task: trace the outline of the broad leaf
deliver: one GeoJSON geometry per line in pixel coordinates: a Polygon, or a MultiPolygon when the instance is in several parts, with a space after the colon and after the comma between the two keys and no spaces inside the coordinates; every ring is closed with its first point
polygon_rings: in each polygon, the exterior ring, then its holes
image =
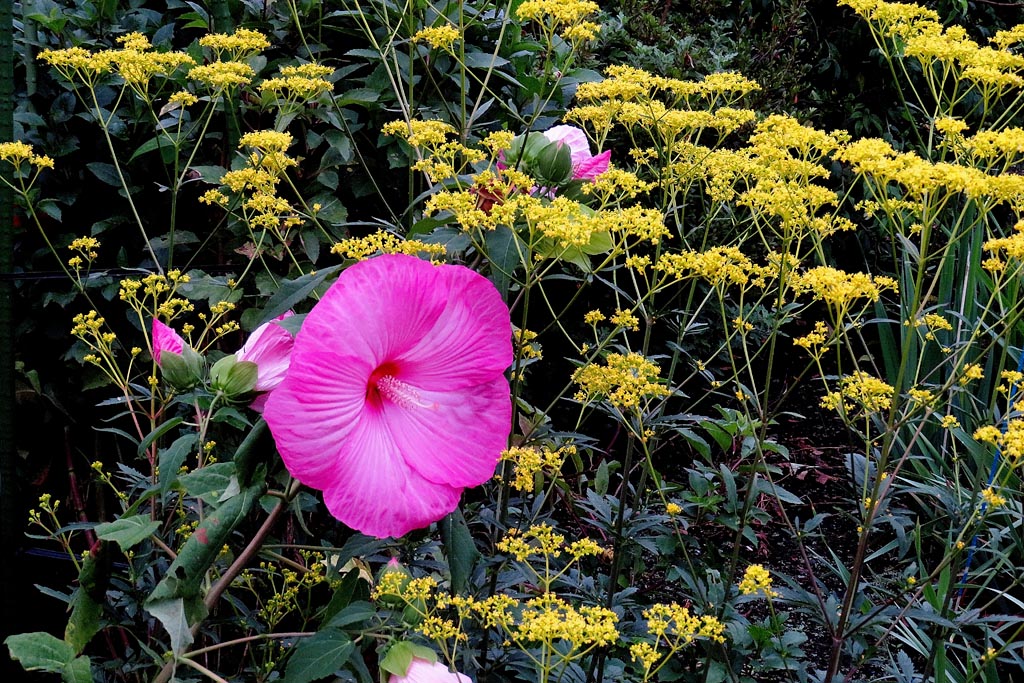
{"type": "Polygon", "coordinates": [[[355,648],[348,635],[340,630],[332,630],[322,631],[313,636],[303,640],[296,646],[287,666],[284,683],[308,683],[331,675],[348,661],[355,648]]]}

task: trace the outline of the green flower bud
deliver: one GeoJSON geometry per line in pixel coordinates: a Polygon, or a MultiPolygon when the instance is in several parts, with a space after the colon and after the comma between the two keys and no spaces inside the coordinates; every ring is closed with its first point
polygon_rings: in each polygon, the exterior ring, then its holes
{"type": "Polygon", "coordinates": [[[541,186],[550,188],[559,186],[571,180],[573,171],[571,153],[571,148],[566,144],[560,141],[549,143],[538,152],[534,166],[536,170],[535,178],[541,186]]]}
{"type": "Polygon", "coordinates": [[[210,372],[211,385],[214,390],[220,392],[229,400],[245,400],[255,387],[258,375],[258,368],[255,363],[248,361],[239,361],[235,355],[231,354],[222,358],[213,365],[210,372]]]}
{"type": "Polygon", "coordinates": [[[161,354],[160,370],[164,380],[177,391],[187,391],[196,386],[203,378],[205,367],[205,358],[188,346],[184,346],[181,354],[165,350],[161,354]]]}

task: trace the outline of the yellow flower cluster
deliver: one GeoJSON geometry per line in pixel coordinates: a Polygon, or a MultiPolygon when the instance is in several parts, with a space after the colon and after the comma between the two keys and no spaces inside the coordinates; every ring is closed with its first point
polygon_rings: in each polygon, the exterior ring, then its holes
{"type": "Polygon", "coordinates": [[[443,257],[446,252],[444,245],[438,244],[430,244],[414,239],[405,239],[384,230],[380,230],[364,237],[345,239],[332,246],[331,252],[347,259],[352,259],[360,261],[365,260],[379,253],[386,254],[406,254],[415,256],[426,255],[433,259],[443,257]]]}
{"type": "Polygon", "coordinates": [[[644,641],[630,645],[630,653],[633,659],[643,665],[645,682],[681,649],[699,639],[705,639],[715,643],[725,643],[725,625],[715,617],[708,615],[699,616],[691,615],[688,609],[675,603],[665,604],[657,603],[644,611],[648,632],[654,639],[653,643],[644,641]]]}
{"type": "Polygon", "coordinates": [[[622,209],[609,209],[595,212],[580,203],[562,196],[558,196],[549,202],[533,201],[526,203],[523,212],[526,220],[531,229],[552,240],[563,249],[589,246],[596,237],[607,234],[626,236],[656,244],[669,236],[661,211],[634,206],[622,209]]]}
{"type": "Polygon", "coordinates": [[[52,66],[68,80],[79,80],[88,84],[95,83],[97,76],[110,73],[120,76],[126,84],[144,98],[147,96],[148,84],[155,76],[168,76],[181,67],[195,65],[194,61],[188,54],[181,52],[159,52],[153,50],[149,40],[140,33],[134,32],[118,38],[121,48],[117,50],[104,50],[94,53],[78,47],[56,50],[45,50],[39,54],[39,58],[52,66]]]}
{"type": "Polygon", "coordinates": [[[658,603],[653,605],[643,613],[647,621],[648,632],[658,640],[670,640],[674,637],[689,643],[698,638],[705,638],[714,642],[725,643],[724,626],[717,618],[708,615],[698,616],[691,615],[688,609],[675,603],[664,604],[658,603]]]}
{"type": "Polygon", "coordinates": [[[439,26],[429,27],[420,30],[411,36],[412,43],[424,42],[434,49],[439,49],[450,52],[454,43],[462,37],[458,28],[450,24],[445,23],[439,26]]]}
{"type": "Polygon", "coordinates": [[[847,4],[868,20],[876,35],[890,39],[883,47],[890,58],[902,54],[919,61],[932,92],[942,99],[948,96],[943,87],[949,79],[968,86],[966,90],[959,88],[955,90],[958,102],[973,88],[978,91],[987,104],[1008,91],[1024,86],[1024,57],[1008,49],[1020,39],[1016,28],[998,33],[993,41],[997,48],[981,46],[969,38],[965,29],[960,26],[944,27],[935,11],[914,4],[894,3],[875,0],[845,0],[840,4],[847,4]]]}
{"type": "Polygon", "coordinates": [[[961,386],[965,386],[972,381],[984,379],[983,371],[980,365],[971,363],[973,364],[966,364],[963,368],[962,373],[958,381],[961,386]]]}
{"type": "Polygon", "coordinates": [[[836,310],[843,311],[856,299],[865,299],[870,302],[878,301],[882,291],[888,290],[897,291],[898,286],[896,281],[886,276],[874,276],[864,273],[849,273],[827,266],[821,266],[795,275],[790,283],[797,294],[810,293],[814,299],[824,301],[836,310]]]}
{"type": "Polygon", "coordinates": [[[259,86],[261,92],[271,92],[287,102],[310,101],[333,89],[333,84],[324,77],[333,73],[333,68],[314,63],[308,63],[296,66],[285,66],[280,68],[280,76],[265,80],[259,86]]]}
{"type": "Polygon", "coordinates": [[[982,490],[981,494],[983,502],[990,508],[995,508],[1003,506],[1006,504],[1006,499],[1004,496],[997,494],[991,486],[990,486],[982,490]]]}
{"type": "Polygon", "coordinates": [[[549,40],[557,33],[566,41],[573,42],[592,40],[600,30],[599,24],[586,20],[600,10],[598,4],[590,0],[524,0],[515,11],[519,19],[526,21],[533,21],[540,25],[549,40]]]}
{"type": "Polygon", "coordinates": [[[574,560],[600,554],[603,549],[590,539],[580,539],[567,545],[565,537],[548,524],[537,524],[522,532],[512,528],[496,546],[499,550],[513,556],[518,562],[524,562],[533,557],[542,558],[546,560],[559,558],[564,552],[574,560]]]}
{"type": "Polygon", "coordinates": [[[550,647],[559,642],[564,642],[573,650],[589,645],[604,646],[612,644],[618,640],[617,615],[607,608],[592,606],[575,607],[552,593],[547,593],[523,603],[518,623],[510,623],[506,628],[513,639],[522,643],[541,643],[550,647]]]}
{"type": "Polygon", "coordinates": [[[228,90],[237,87],[247,85],[251,82],[255,74],[251,66],[243,62],[225,61],[216,61],[209,64],[195,67],[188,72],[188,77],[216,91],[228,90]]]}
{"type": "Polygon", "coordinates": [[[846,413],[851,413],[859,407],[868,413],[873,413],[888,410],[891,406],[895,388],[885,382],[862,371],[857,371],[852,375],[844,376],[840,381],[840,391],[828,393],[821,401],[822,407],[846,413]]]}
{"type": "Polygon", "coordinates": [[[990,258],[984,262],[984,266],[987,270],[995,272],[1006,270],[1006,259],[1012,259],[1019,264],[1024,263],[1024,219],[1015,224],[1013,233],[1006,237],[994,238],[983,243],[983,249],[990,254],[990,258]]]}
{"type": "Polygon", "coordinates": [[[650,102],[661,96],[669,109],[700,100],[713,102],[721,100],[728,106],[749,93],[761,88],[758,84],[738,73],[724,72],[710,74],[700,81],[689,81],[658,76],[644,70],[624,65],[614,65],[607,68],[605,81],[582,83],[577,90],[577,99],[584,102],[610,100],[624,102],[650,102]]]}
{"type": "Polygon", "coordinates": [[[98,257],[98,250],[100,246],[99,240],[93,237],[79,237],[72,241],[68,246],[69,251],[78,252],[68,260],[68,265],[77,271],[86,263],[90,263],[98,257]]]}
{"type": "Polygon", "coordinates": [[[555,475],[559,472],[566,457],[576,453],[576,446],[569,445],[553,449],[549,447],[514,446],[502,452],[501,459],[512,463],[513,471],[510,485],[515,489],[522,492],[533,492],[535,485],[536,475],[541,472],[546,472],[555,475]]]}
{"type": "Polygon", "coordinates": [[[199,44],[211,50],[222,60],[241,60],[255,55],[270,46],[269,41],[265,35],[255,30],[241,28],[230,34],[210,34],[201,38],[199,44]]]}
{"type": "Polygon", "coordinates": [[[575,400],[589,402],[603,399],[619,410],[639,410],[642,403],[651,399],[665,397],[671,394],[669,389],[659,381],[660,369],[656,364],[638,353],[623,354],[608,354],[605,366],[590,364],[577,369],[571,378],[581,387],[575,395],[575,400]]]}
{"type": "Polygon", "coordinates": [[[814,330],[806,335],[793,340],[794,345],[805,349],[812,352],[812,354],[817,355],[816,349],[822,346],[830,336],[830,332],[828,327],[823,321],[815,321],[814,330]]]}
{"type": "Polygon", "coordinates": [[[158,316],[169,322],[180,314],[194,310],[193,304],[186,299],[175,296],[178,286],[190,282],[190,276],[175,269],[168,271],[166,275],[150,274],[140,280],[131,278],[120,281],[119,297],[142,317],[158,316]]]}
{"type": "Polygon", "coordinates": [[[447,135],[455,135],[455,129],[449,124],[435,120],[411,120],[407,122],[402,120],[386,123],[382,128],[382,134],[401,137],[414,147],[431,147],[443,144],[447,141],[447,135]]]}
{"type": "Polygon", "coordinates": [[[991,444],[1000,448],[1001,453],[1012,468],[1024,464],[1024,419],[1020,418],[1009,419],[1004,432],[995,426],[990,425],[979,428],[972,434],[975,440],[991,444]]]}
{"type": "Polygon", "coordinates": [[[39,170],[46,168],[52,169],[54,165],[53,159],[44,155],[36,155],[31,145],[21,142],[4,142],[0,143],[0,161],[4,161],[8,162],[14,166],[16,170],[21,171],[22,164],[28,164],[34,166],[39,170]]]}
{"type": "MultiPolygon", "coordinates": [[[[236,195],[249,194],[241,204],[245,220],[250,226],[270,231],[286,243],[289,229],[298,225],[301,221],[292,205],[277,194],[277,186],[288,168],[295,166],[297,162],[285,153],[294,140],[289,133],[267,130],[246,133],[239,141],[239,148],[248,150],[246,157],[247,164],[242,168],[230,171],[222,176],[220,182],[236,195]]],[[[205,193],[199,201],[210,204],[227,205],[229,199],[218,191],[205,193]]]]}
{"type": "Polygon", "coordinates": [[[759,284],[772,274],[770,270],[755,264],[736,247],[714,247],[703,252],[687,251],[676,254],[669,253],[663,254],[653,266],[655,270],[663,272],[668,276],[680,279],[693,278],[702,279],[715,286],[746,285],[753,279],[759,284]]]}
{"type": "Polygon", "coordinates": [[[654,185],[641,179],[634,173],[616,167],[610,166],[608,170],[594,178],[593,182],[586,183],[582,186],[581,190],[584,195],[597,198],[602,203],[623,198],[635,199],[639,194],[649,191],[654,185]]]}
{"type": "Polygon", "coordinates": [[[778,597],[779,594],[771,588],[772,584],[772,580],[768,570],[759,564],[752,564],[747,567],[743,577],[739,584],[739,590],[742,595],[754,595],[761,594],[769,598],[778,597]]]}

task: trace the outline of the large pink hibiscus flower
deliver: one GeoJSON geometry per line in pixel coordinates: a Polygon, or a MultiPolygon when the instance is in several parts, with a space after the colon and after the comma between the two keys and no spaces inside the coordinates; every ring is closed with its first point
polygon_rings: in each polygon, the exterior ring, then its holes
{"type": "Polygon", "coordinates": [[[323,491],[327,507],[335,517],[356,530],[377,537],[399,536],[430,524],[456,508],[463,488],[481,484],[491,477],[510,430],[511,408],[508,383],[503,374],[512,361],[510,313],[492,283],[468,268],[448,265],[436,266],[408,255],[384,255],[349,267],[310,312],[296,338],[287,377],[269,396],[264,414],[287,468],[300,482],[323,491]]]}

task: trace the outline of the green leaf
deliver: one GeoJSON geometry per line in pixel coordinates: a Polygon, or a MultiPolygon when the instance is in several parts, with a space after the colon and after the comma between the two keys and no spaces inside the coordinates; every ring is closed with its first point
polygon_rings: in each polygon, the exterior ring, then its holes
{"type": "Polygon", "coordinates": [[[520,264],[520,257],[515,243],[516,237],[515,233],[506,226],[499,226],[493,230],[486,231],[485,240],[487,255],[491,263],[490,278],[504,299],[507,299],[512,276],[520,264]]]}
{"type": "Polygon", "coordinates": [[[102,540],[117,542],[122,550],[126,551],[152,535],[160,526],[159,522],[151,520],[148,515],[136,515],[123,517],[112,522],[98,525],[95,529],[98,538],[102,540]]]}
{"type": "Polygon", "coordinates": [[[189,433],[178,438],[168,447],[159,451],[159,481],[162,496],[166,494],[178,479],[178,473],[187,456],[195,446],[198,436],[194,433],[189,433]]]}
{"type": "Polygon", "coordinates": [[[228,172],[226,168],[219,166],[208,166],[201,165],[189,167],[191,170],[199,174],[203,182],[220,185],[220,179],[228,172]]]}
{"type": "Polygon", "coordinates": [[[412,662],[414,655],[412,648],[412,643],[405,641],[398,641],[393,644],[379,663],[379,668],[383,671],[392,674],[396,676],[403,677],[407,674],[412,662]]]}
{"type": "Polygon", "coordinates": [[[602,460],[595,474],[594,491],[600,495],[605,495],[607,492],[609,484],[609,468],[606,460],[602,460]]]}
{"type": "Polygon", "coordinates": [[[479,555],[461,510],[457,509],[442,520],[441,525],[442,541],[447,555],[451,577],[451,588],[454,594],[461,594],[465,592],[474,565],[479,555]]]}
{"type": "Polygon", "coordinates": [[[341,628],[352,624],[365,622],[376,614],[376,610],[372,604],[364,601],[358,601],[350,604],[335,615],[329,621],[327,626],[331,628],[341,628]]]}
{"type": "Polygon", "coordinates": [[[100,617],[102,613],[102,604],[94,599],[85,588],[80,587],[75,590],[70,603],[72,611],[65,630],[65,639],[76,651],[80,653],[100,628],[100,617]]]}
{"type": "Polygon", "coordinates": [[[91,671],[91,663],[89,657],[85,656],[80,656],[75,659],[66,665],[62,672],[62,680],[66,683],[93,683],[93,679],[91,671]]]}
{"type": "Polygon", "coordinates": [[[65,666],[75,658],[75,652],[71,645],[45,632],[34,632],[9,636],[4,642],[8,647],[11,658],[20,662],[27,671],[37,670],[55,672],[61,672],[65,666]]]}
{"type": "Polygon", "coordinates": [[[171,141],[167,140],[160,136],[157,136],[140,145],[130,157],[129,162],[142,155],[155,150],[160,150],[163,160],[168,163],[173,161],[174,147],[171,141]]]}
{"type": "Polygon", "coordinates": [[[185,606],[193,622],[206,613],[202,601],[202,585],[208,569],[214,562],[236,526],[249,513],[262,491],[262,485],[248,487],[239,495],[233,496],[211,511],[181,549],[164,576],[147,599],[147,610],[149,605],[177,598],[185,598],[185,606]]]}
{"type": "Polygon", "coordinates": [[[313,274],[301,276],[295,279],[282,281],[277,291],[268,301],[264,309],[260,320],[260,324],[271,321],[291,309],[296,304],[305,299],[312,291],[329,277],[340,270],[343,266],[337,265],[317,271],[313,274]]]}
{"type": "Polygon", "coordinates": [[[146,610],[160,621],[170,636],[172,652],[176,655],[181,655],[193,641],[193,638],[185,612],[183,598],[177,598],[147,603],[146,610]]]}
{"type": "Polygon", "coordinates": [[[180,478],[180,482],[189,494],[211,504],[221,503],[221,496],[230,486],[232,479],[236,477],[235,466],[233,462],[225,462],[221,463],[215,463],[194,471],[180,478]]]}
{"type": "Polygon", "coordinates": [[[114,165],[108,163],[98,162],[91,162],[85,165],[97,178],[106,184],[119,188],[122,187],[122,182],[114,165]]]}
{"type": "Polygon", "coordinates": [[[476,52],[467,52],[465,55],[465,66],[472,68],[483,68],[485,69],[503,66],[509,63],[508,59],[486,52],[478,51],[476,52]]]}
{"type": "Polygon", "coordinates": [[[335,99],[336,106],[341,107],[348,106],[354,104],[368,104],[376,102],[380,98],[380,93],[375,90],[367,88],[357,88],[345,92],[335,99]]]}
{"type": "Polygon", "coordinates": [[[296,646],[287,666],[284,683],[308,683],[331,675],[348,661],[355,648],[348,635],[341,631],[334,629],[320,632],[313,636],[303,640],[296,646]]]}
{"type": "Polygon", "coordinates": [[[144,438],[137,448],[137,454],[140,459],[144,457],[148,448],[152,443],[171,430],[183,422],[183,418],[177,417],[163,423],[144,438]]]}
{"type": "Polygon", "coordinates": [[[99,543],[84,559],[78,578],[79,584],[72,595],[70,602],[71,613],[65,631],[64,640],[73,647],[76,653],[80,653],[100,629],[100,619],[110,578],[111,562],[111,543],[99,543]]]}

